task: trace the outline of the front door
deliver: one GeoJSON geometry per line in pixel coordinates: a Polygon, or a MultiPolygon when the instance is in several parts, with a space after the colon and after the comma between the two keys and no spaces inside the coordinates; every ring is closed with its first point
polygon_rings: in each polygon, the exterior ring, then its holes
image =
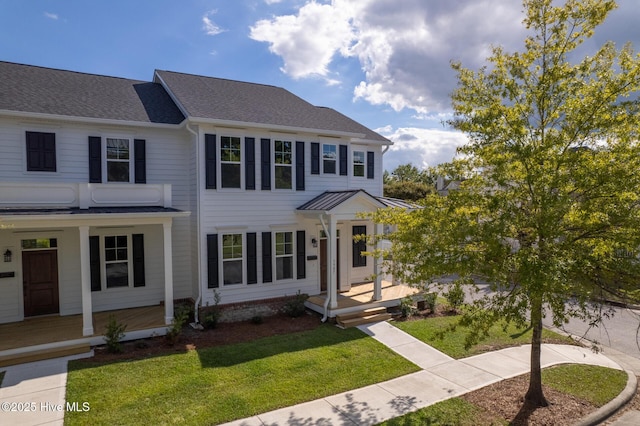
{"type": "MultiPolygon", "coordinates": [[[[328,269],[328,258],[327,239],[323,237],[320,241],[320,260],[321,288],[321,292],[326,292],[327,290],[328,277],[327,273],[328,269]]],[[[339,242],[339,238],[336,245],[337,249],[336,257],[337,263],[337,288],[339,291],[340,287],[339,283],[340,281],[340,263],[339,261],[340,257],[339,242]]]]}
{"type": "Polygon", "coordinates": [[[23,280],[24,302],[24,316],[33,316],[59,313],[58,275],[57,256],[57,250],[40,250],[36,251],[22,251],[23,280]]]}

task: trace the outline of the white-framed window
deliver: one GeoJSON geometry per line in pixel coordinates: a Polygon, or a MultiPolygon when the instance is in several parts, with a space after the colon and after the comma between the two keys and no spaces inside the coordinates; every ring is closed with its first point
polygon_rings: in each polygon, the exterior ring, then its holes
{"type": "Polygon", "coordinates": [[[365,151],[353,151],[352,155],[353,161],[353,177],[365,177],[366,163],[366,155],[365,151]]]}
{"type": "Polygon", "coordinates": [[[276,280],[292,279],[294,276],[294,255],[293,232],[289,231],[283,232],[275,232],[275,251],[276,273],[276,280]]]}
{"type": "Polygon", "coordinates": [[[106,138],[106,153],[105,157],[106,163],[105,171],[106,175],[106,182],[132,182],[133,168],[131,164],[132,154],[132,147],[131,140],[126,138],[106,138]]]}
{"type": "Polygon", "coordinates": [[[274,145],[274,167],[275,189],[292,189],[292,179],[293,157],[293,144],[291,141],[275,140],[274,145]]]}
{"type": "Polygon", "coordinates": [[[223,284],[226,285],[242,284],[244,282],[243,277],[243,273],[244,269],[243,264],[243,234],[239,233],[235,234],[223,234],[221,239],[222,253],[222,268],[223,284]]]}
{"type": "Polygon", "coordinates": [[[328,174],[336,174],[337,152],[337,146],[333,144],[323,144],[322,149],[323,169],[323,173],[328,174]]]}
{"type": "Polygon", "coordinates": [[[230,136],[222,136],[220,142],[220,162],[221,188],[241,188],[242,176],[242,156],[241,141],[240,137],[230,136]]]}
{"type": "Polygon", "coordinates": [[[119,235],[115,236],[104,236],[104,267],[106,288],[129,287],[130,283],[130,246],[130,235],[119,235]]]}

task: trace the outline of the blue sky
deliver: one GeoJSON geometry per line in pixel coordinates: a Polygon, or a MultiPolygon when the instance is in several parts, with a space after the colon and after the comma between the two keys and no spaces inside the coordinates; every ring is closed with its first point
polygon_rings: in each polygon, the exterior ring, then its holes
{"type": "MultiPolygon", "coordinates": [[[[457,146],[465,141],[464,136],[443,126],[442,121],[450,117],[449,96],[455,85],[455,75],[449,67],[450,60],[460,60],[467,67],[478,67],[488,55],[490,45],[501,45],[512,51],[521,48],[524,37],[522,6],[518,0],[183,0],[0,0],[0,60],[150,81],[155,68],[281,86],[316,105],[334,108],[391,139],[395,144],[385,156],[385,168],[391,170],[400,164],[411,162],[418,166],[434,165],[451,159],[457,146]]],[[[586,48],[587,53],[606,40],[613,40],[620,46],[628,40],[640,49],[640,11],[635,0],[618,0],[619,5],[586,48]]]]}

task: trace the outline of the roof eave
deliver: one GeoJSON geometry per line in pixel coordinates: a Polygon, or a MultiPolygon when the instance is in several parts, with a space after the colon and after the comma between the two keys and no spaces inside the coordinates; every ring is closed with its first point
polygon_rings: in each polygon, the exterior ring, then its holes
{"type": "Polygon", "coordinates": [[[148,122],[126,120],[110,119],[87,117],[41,113],[22,111],[4,110],[0,110],[0,116],[31,119],[35,119],[57,121],[72,121],[81,123],[114,125],[138,127],[149,127],[170,129],[177,129],[183,126],[186,119],[177,124],[148,122]]]}

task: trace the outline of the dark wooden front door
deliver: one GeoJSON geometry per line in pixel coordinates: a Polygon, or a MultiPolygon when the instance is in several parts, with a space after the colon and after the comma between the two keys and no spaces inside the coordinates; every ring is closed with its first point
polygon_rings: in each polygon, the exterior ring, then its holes
{"type": "Polygon", "coordinates": [[[24,316],[32,316],[59,313],[58,273],[57,260],[57,250],[43,250],[41,251],[22,251],[23,280],[24,302],[24,316]]]}
{"type": "MultiPolygon", "coordinates": [[[[328,275],[327,276],[328,266],[328,255],[327,240],[327,238],[320,239],[320,262],[321,284],[321,292],[327,291],[328,275]]],[[[340,263],[339,260],[340,256],[339,243],[339,238],[336,245],[337,249],[336,257],[337,263],[337,289],[340,290],[340,266],[339,268],[340,263]]]]}

